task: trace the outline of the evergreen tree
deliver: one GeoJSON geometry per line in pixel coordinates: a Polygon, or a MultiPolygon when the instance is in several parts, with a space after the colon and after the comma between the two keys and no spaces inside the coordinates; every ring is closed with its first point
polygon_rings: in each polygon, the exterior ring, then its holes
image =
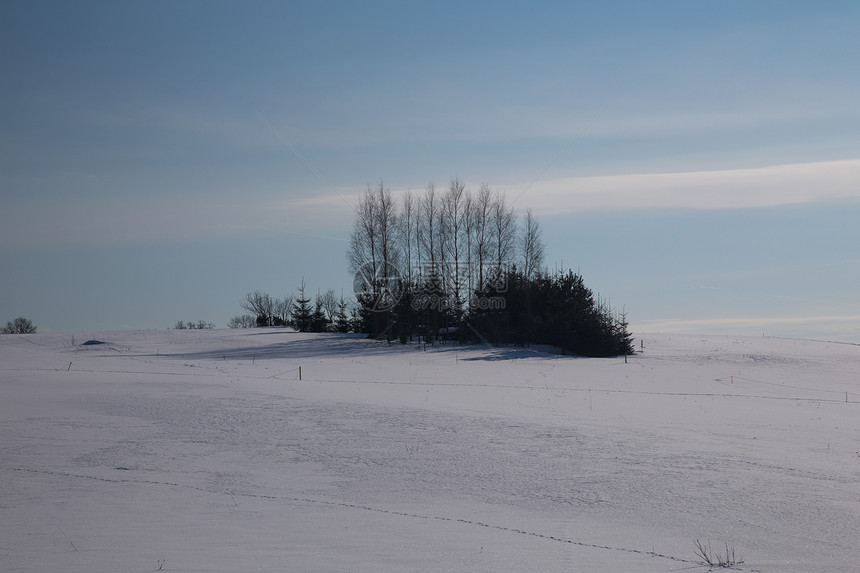
{"type": "MultiPolygon", "coordinates": [[[[561,348],[564,353],[588,356],[614,356],[633,352],[632,339],[627,329],[626,314],[615,316],[608,303],[596,299],[579,274],[571,272],[548,275],[538,273],[529,278],[515,268],[506,275],[506,291],[494,295],[503,301],[502,308],[479,309],[471,312],[469,318],[470,330],[478,333],[470,338],[497,344],[546,344],[561,348]]],[[[476,291],[477,298],[494,296],[488,288],[476,291]]]]}
{"type": "Polygon", "coordinates": [[[310,317],[310,325],[309,330],[312,332],[327,332],[329,322],[327,317],[320,297],[317,297],[314,310],[310,317]]]}
{"type": "Polygon", "coordinates": [[[312,323],[312,312],[310,304],[311,300],[305,294],[305,282],[303,278],[299,290],[299,294],[294,301],[292,314],[296,329],[301,332],[306,332],[310,331],[312,323]]]}
{"type": "Polygon", "coordinates": [[[617,319],[615,325],[615,338],[619,353],[625,355],[631,355],[635,353],[632,334],[628,331],[629,325],[627,319],[627,315],[625,310],[622,310],[617,319]]]}
{"type": "Polygon", "coordinates": [[[348,306],[342,295],[340,299],[337,303],[337,306],[334,317],[334,327],[337,332],[346,333],[350,331],[351,329],[349,318],[347,312],[348,306]]]}

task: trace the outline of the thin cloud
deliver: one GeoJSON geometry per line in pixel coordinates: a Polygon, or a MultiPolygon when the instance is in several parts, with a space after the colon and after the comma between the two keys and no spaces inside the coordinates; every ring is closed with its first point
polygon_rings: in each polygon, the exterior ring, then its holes
{"type": "MultiPolygon", "coordinates": [[[[754,208],[860,198],[860,159],[770,166],[758,168],[674,173],[634,174],[565,178],[541,181],[534,184],[525,200],[539,215],[559,215],[592,210],[619,209],[646,209],[673,208],[707,210],[720,209],[754,208]]],[[[512,193],[522,186],[510,185],[503,187],[512,193]]]]}
{"type": "MultiPolygon", "coordinates": [[[[529,183],[512,183],[492,186],[506,192],[509,198],[523,194],[520,204],[529,206],[538,214],[549,216],[608,209],[724,209],[755,208],[860,198],[860,159],[792,164],[743,169],[647,174],[633,174],[563,178],[538,181],[528,188],[529,183]]],[[[355,201],[360,191],[343,189],[336,194],[324,194],[285,203],[298,208],[321,209],[343,206],[344,196],[349,203],[355,201]]],[[[470,182],[471,187],[477,188],[480,183],[470,182]]],[[[395,192],[406,191],[394,188],[395,192]]]]}
{"type": "MultiPolygon", "coordinates": [[[[96,197],[54,197],[49,204],[35,196],[11,198],[6,209],[0,211],[0,249],[8,251],[24,247],[228,236],[265,232],[319,233],[323,229],[347,230],[352,222],[352,209],[361,193],[359,188],[330,188],[323,193],[289,199],[277,199],[274,192],[251,194],[220,192],[217,197],[197,195],[116,197],[108,195],[96,197]]],[[[860,199],[860,159],[781,165],[750,169],[577,177],[537,181],[519,201],[540,215],[553,216],[598,210],[639,209],[735,209],[860,199]]],[[[498,186],[511,197],[521,193],[527,184],[518,183],[498,186]]]]}
{"type": "Polygon", "coordinates": [[[275,200],[269,197],[243,197],[237,193],[234,197],[182,196],[153,198],[141,196],[120,199],[105,197],[74,198],[66,197],[55,198],[49,210],[39,201],[19,201],[8,211],[0,212],[0,251],[57,246],[107,244],[242,236],[263,233],[282,233],[313,236],[340,241],[345,240],[352,213],[338,196],[324,196],[320,199],[275,200]],[[342,232],[344,237],[335,236],[342,232]]]}
{"type": "Polygon", "coordinates": [[[791,98],[782,98],[779,103],[767,106],[761,104],[748,107],[742,106],[721,110],[703,108],[686,111],[673,110],[664,112],[649,110],[645,113],[627,112],[607,114],[590,134],[595,138],[624,138],[665,136],[697,134],[701,135],[767,129],[783,126],[834,121],[855,121],[859,116],[851,99],[822,89],[815,90],[791,86],[771,86],[773,91],[792,89],[796,92],[791,98]],[[827,105],[809,106],[809,101],[821,102],[826,101],[827,105]]]}

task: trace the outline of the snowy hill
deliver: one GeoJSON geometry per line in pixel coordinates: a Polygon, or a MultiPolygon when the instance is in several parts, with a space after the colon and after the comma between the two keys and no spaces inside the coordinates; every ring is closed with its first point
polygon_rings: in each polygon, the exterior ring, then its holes
{"type": "Polygon", "coordinates": [[[348,335],[313,335],[267,330],[108,332],[81,336],[43,334],[0,336],[0,570],[85,572],[214,571],[706,571],[695,551],[694,540],[711,541],[714,550],[734,547],[743,572],[856,571],[860,558],[860,346],[799,340],[705,336],[645,335],[643,352],[629,359],[580,359],[512,348],[391,346],[348,335]]]}

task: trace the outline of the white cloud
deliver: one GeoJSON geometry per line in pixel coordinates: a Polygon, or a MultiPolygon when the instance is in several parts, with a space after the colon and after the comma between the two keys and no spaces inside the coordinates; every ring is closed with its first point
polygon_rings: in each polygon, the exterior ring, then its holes
{"type": "Polygon", "coordinates": [[[527,204],[540,215],[558,215],[589,210],[661,208],[711,209],[751,208],[860,198],[860,159],[770,166],[760,168],[672,173],[634,174],[567,178],[539,181],[530,187],[526,184],[504,186],[511,199],[522,196],[517,202],[519,206],[527,204]]]}

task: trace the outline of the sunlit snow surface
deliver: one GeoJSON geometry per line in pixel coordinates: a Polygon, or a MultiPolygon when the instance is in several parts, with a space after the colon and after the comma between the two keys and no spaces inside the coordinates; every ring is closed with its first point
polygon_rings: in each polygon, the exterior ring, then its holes
{"type": "Polygon", "coordinates": [[[744,572],[857,572],[860,549],[860,346],[773,338],[649,335],[636,339],[637,354],[628,360],[571,358],[516,348],[390,346],[349,335],[306,335],[283,330],[118,332],[0,336],[0,567],[2,571],[126,572],[349,571],[707,571],[695,554],[694,540],[710,541],[714,550],[733,547],[744,572]],[[82,345],[93,338],[106,344],[82,345]]]}

